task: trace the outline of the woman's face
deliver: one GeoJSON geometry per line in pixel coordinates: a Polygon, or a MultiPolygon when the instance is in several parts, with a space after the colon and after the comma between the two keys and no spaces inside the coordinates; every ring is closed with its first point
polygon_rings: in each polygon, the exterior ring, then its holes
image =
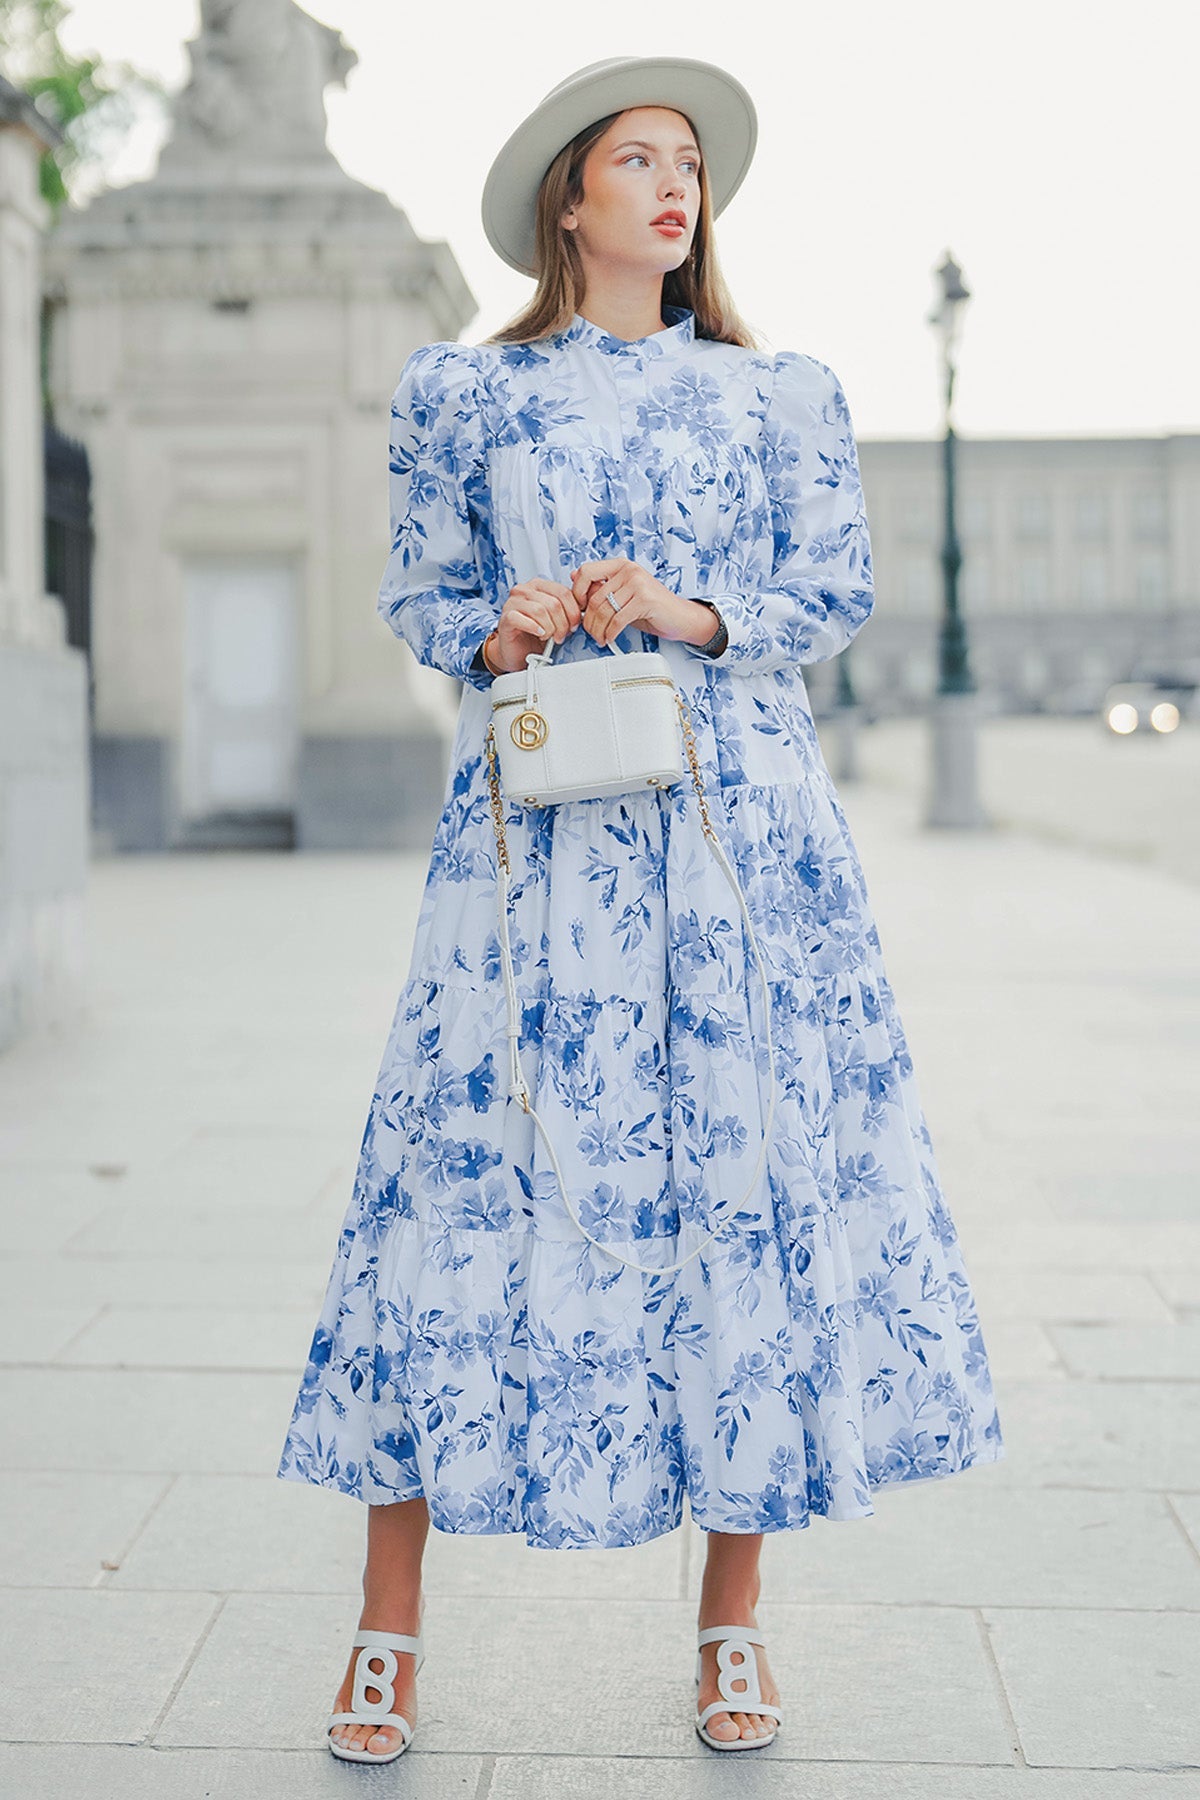
{"type": "Polygon", "coordinates": [[[564,215],[564,225],[573,230],[584,264],[619,263],[644,274],[665,273],[678,267],[687,259],[696,229],[700,198],[700,152],[689,122],[681,113],[655,105],[624,110],[590,149],[583,166],[584,200],[564,215]],[[683,229],[658,229],[653,222],[670,209],[683,215],[683,229]]]}

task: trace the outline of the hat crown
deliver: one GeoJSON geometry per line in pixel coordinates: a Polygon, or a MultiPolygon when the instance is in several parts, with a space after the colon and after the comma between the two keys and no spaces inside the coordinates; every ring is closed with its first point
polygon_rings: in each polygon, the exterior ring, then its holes
{"type": "Polygon", "coordinates": [[[620,56],[598,60],[574,71],[548,91],[543,97],[543,104],[568,91],[578,83],[602,70],[608,71],[640,62],[641,58],[626,56],[620,56]]]}

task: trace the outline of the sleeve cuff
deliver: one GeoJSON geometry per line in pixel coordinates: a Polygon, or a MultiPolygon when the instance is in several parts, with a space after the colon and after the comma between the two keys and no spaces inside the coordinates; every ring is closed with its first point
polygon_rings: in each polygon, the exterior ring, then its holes
{"type": "Polygon", "coordinates": [[[494,678],[492,672],[483,661],[482,644],[495,628],[495,619],[489,619],[486,623],[471,630],[467,635],[466,641],[468,646],[474,639],[474,648],[472,656],[461,673],[462,680],[472,686],[485,690],[489,689],[494,678]]]}

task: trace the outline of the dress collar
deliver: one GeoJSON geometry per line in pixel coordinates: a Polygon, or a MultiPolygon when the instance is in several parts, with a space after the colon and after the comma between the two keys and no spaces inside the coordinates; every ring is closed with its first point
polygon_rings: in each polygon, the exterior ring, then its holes
{"type": "Polygon", "coordinates": [[[694,340],[694,314],[693,309],[665,302],[661,308],[666,327],[637,340],[626,340],[604,330],[580,314],[575,312],[570,326],[557,336],[560,342],[585,344],[609,355],[639,353],[649,356],[661,356],[679,348],[689,346],[694,340]]]}

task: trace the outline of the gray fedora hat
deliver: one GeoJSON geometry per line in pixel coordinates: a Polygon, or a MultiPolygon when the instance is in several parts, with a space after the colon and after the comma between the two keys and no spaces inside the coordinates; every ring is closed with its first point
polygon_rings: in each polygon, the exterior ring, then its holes
{"type": "Polygon", "coordinates": [[[708,171],[713,215],[717,217],[737,192],[749,168],[757,140],[757,115],[749,93],[737,79],[716,65],[683,57],[611,57],[580,68],[554,87],[514,131],[496,155],[485,181],[481,204],[483,226],[490,245],[508,265],[522,273],[536,277],[536,197],[541,180],[554,156],[580,131],[606,115],[639,106],[660,105],[685,113],[693,121],[708,171]]]}

